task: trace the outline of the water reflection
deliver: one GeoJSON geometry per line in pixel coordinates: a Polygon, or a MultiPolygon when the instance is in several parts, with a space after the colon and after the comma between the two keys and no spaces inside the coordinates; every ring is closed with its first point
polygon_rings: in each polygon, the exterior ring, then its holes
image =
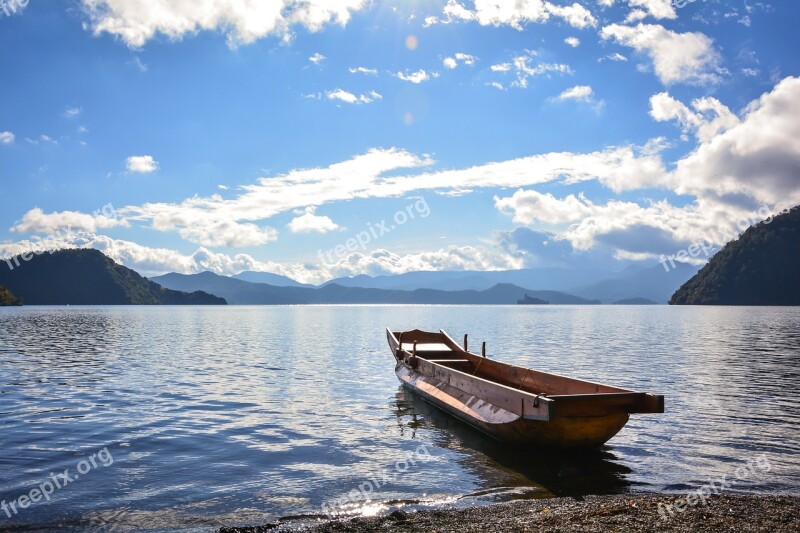
{"type": "Polygon", "coordinates": [[[796,493],[800,484],[800,373],[800,309],[536,306],[434,306],[164,307],[0,308],[0,500],[10,501],[26,493],[52,471],[74,466],[81,458],[108,445],[115,464],[64,489],[53,500],[8,520],[0,513],[0,529],[58,524],[78,530],[114,523],[172,530],[267,522],[291,514],[319,514],[325,501],[348,493],[422,444],[434,459],[417,465],[373,494],[372,510],[398,504],[413,506],[468,505],[506,499],[648,490],[685,490],[726,474],[754,456],[766,453],[774,467],[769,475],[738,486],[737,490],[796,493]],[[635,416],[600,454],[565,458],[534,450],[512,450],[400,390],[383,333],[385,327],[439,329],[489,342],[489,354],[509,363],[666,394],[666,414],[635,416]]]}
{"type": "Polygon", "coordinates": [[[507,445],[479,431],[465,423],[443,412],[401,386],[396,393],[394,408],[401,434],[408,433],[409,438],[414,439],[419,429],[436,430],[430,438],[437,446],[457,453],[460,465],[483,480],[484,490],[473,493],[485,496],[494,490],[501,494],[509,488],[524,488],[524,491],[511,491],[517,499],[521,495],[533,498],[570,496],[578,498],[590,494],[610,494],[623,492],[630,488],[631,483],[625,477],[631,470],[618,462],[618,458],[610,447],[606,446],[599,450],[563,454],[550,450],[525,449],[507,445]]]}

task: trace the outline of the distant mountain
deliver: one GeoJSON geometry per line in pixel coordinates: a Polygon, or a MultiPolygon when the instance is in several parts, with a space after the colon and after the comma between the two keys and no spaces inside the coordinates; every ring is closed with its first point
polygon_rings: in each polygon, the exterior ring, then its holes
{"type": "Polygon", "coordinates": [[[600,303],[555,291],[534,291],[510,284],[498,284],[488,289],[480,291],[473,290],[447,291],[434,289],[396,290],[356,287],[347,287],[336,284],[328,284],[318,288],[296,287],[278,287],[260,283],[251,283],[211,273],[206,272],[194,275],[169,274],[152,279],[163,286],[179,290],[201,290],[223,297],[231,304],[338,304],[361,303],[384,304],[514,304],[526,294],[557,304],[593,304],[600,303]]]}
{"type": "Polygon", "coordinates": [[[670,304],[683,305],[800,305],[800,205],[776,217],[769,223],[763,222],[749,228],[737,239],[730,242],[710,260],[702,270],[677,290],[671,299],[670,304]]]}
{"type": "Polygon", "coordinates": [[[305,284],[296,281],[288,277],[272,273],[251,271],[245,271],[233,276],[232,278],[253,283],[262,283],[281,287],[285,286],[304,287],[313,287],[313,285],[305,284]]]}
{"type": "Polygon", "coordinates": [[[22,305],[22,301],[16,297],[4,286],[0,285],[0,306],[17,306],[22,305]]]}
{"type": "Polygon", "coordinates": [[[155,282],[163,286],[174,290],[189,291],[195,291],[199,290],[225,298],[228,303],[240,305],[257,304],[298,304],[309,303],[303,298],[292,293],[296,290],[303,291],[311,289],[292,287],[281,287],[260,283],[253,283],[208,272],[188,275],[173,273],[151,278],[155,282]]]}
{"type": "Polygon", "coordinates": [[[589,299],[597,299],[604,303],[608,303],[635,298],[642,298],[665,304],[678,287],[695,274],[699,268],[685,263],[675,263],[675,268],[668,271],[660,264],[642,269],[624,272],[619,276],[579,288],[574,288],[567,292],[589,299]]]}
{"type": "Polygon", "coordinates": [[[501,271],[417,271],[396,275],[373,276],[363,275],[333,279],[323,285],[336,284],[341,286],[401,290],[412,290],[425,288],[451,291],[462,290],[486,290],[498,284],[513,284],[518,286],[561,291],[567,291],[575,287],[588,285],[615,276],[613,271],[563,268],[541,268],[501,271]]]}
{"type": "Polygon", "coordinates": [[[144,278],[134,271],[116,263],[101,252],[93,249],[70,249],[33,255],[27,262],[19,256],[0,263],[0,283],[12,291],[28,305],[128,305],[132,304],[155,305],[191,305],[226,304],[224,299],[202,292],[186,293],[168,289],[144,278]]]}
{"type": "Polygon", "coordinates": [[[613,305],[658,305],[658,303],[648,299],[644,298],[632,298],[628,299],[624,299],[613,302],[613,305]]]}

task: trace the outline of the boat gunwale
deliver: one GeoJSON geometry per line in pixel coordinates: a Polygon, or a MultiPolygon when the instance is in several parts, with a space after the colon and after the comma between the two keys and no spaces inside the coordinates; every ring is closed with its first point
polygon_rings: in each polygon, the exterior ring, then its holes
{"type": "MultiPolygon", "coordinates": [[[[604,388],[613,389],[613,392],[602,392],[567,394],[549,394],[543,393],[537,394],[496,381],[488,379],[456,369],[417,355],[417,358],[435,367],[459,374],[468,378],[499,387],[517,395],[521,398],[532,400],[532,404],[537,406],[544,401],[548,407],[549,416],[545,420],[552,420],[555,416],[554,410],[557,404],[566,404],[597,400],[630,400],[651,406],[638,409],[631,405],[632,409],[626,410],[629,414],[664,413],[664,396],[660,395],[598,383],[528,368],[492,359],[493,363],[499,365],[525,371],[532,371],[544,376],[560,378],[570,382],[604,388]]],[[[481,361],[485,358],[465,350],[452,339],[444,330],[440,329],[438,333],[419,330],[411,330],[403,333],[419,332],[428,335],[440,335],[448,346],[455,352],[466,355],[474,365],[475,360],[481,361]]],[[[387,333],[397,346],[392,346],[396,360],[401,364],[411,367],[415,371],[419,371],[414,367],[409,366],[405,360],[397,357],[397,351],[413,357],[413,353],[403,349],[399,339],[391,329],[386,328],[387,333]]],[[[438,379],[426,373],[419,372],[432,378],[438,379]]],[[[519,416],[525,417],[524,410],[519,416]]]]}

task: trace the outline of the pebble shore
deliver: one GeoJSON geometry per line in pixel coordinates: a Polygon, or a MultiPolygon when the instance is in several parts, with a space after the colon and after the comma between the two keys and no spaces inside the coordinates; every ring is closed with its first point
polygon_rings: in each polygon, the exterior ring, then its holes
{"type": "Polygon", "coordinates": [[[649,532],[653,531],[676,532],[704,532],[719,531],[793,533],[800,531],[800,496],[721,495],[708,498],[705,504],[700,503],[671,514],[664,509],[680,499],[681,495],[671,494],[589,496],[579,500],[566,498],[527,500],[463,509],[435,510],[407,513],[397,509],[387,516],[328,521],[313,525],[282,522],[249,528],[223,528],[220,533],[259,533],[268,531],[347,532],[429,532],[446,533],[479,532],[483,533],[530,532],[649,532]]]}

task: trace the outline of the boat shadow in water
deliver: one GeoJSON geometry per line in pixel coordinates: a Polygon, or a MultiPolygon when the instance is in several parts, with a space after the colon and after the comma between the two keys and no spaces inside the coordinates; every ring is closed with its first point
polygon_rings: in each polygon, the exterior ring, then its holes
{"type": "Polygon", "coordinates": [[[620,463],[611,446],[604,446],[600,449],[565,452],[510,445],[487,435],[454,417],[448,415],[400,385],[393,404],[401,434],[414,439],[419,429],[427,433],[433,430],[432,440],[435,445],[456,453],[462,466],[484,480],[487,489],[499,489],[496,499],[524,499],[554,497],[568,497],[579,498],[594,494],[614,494],[628,492],[632,484],[626,477],[633,471],[620,463]]]}

